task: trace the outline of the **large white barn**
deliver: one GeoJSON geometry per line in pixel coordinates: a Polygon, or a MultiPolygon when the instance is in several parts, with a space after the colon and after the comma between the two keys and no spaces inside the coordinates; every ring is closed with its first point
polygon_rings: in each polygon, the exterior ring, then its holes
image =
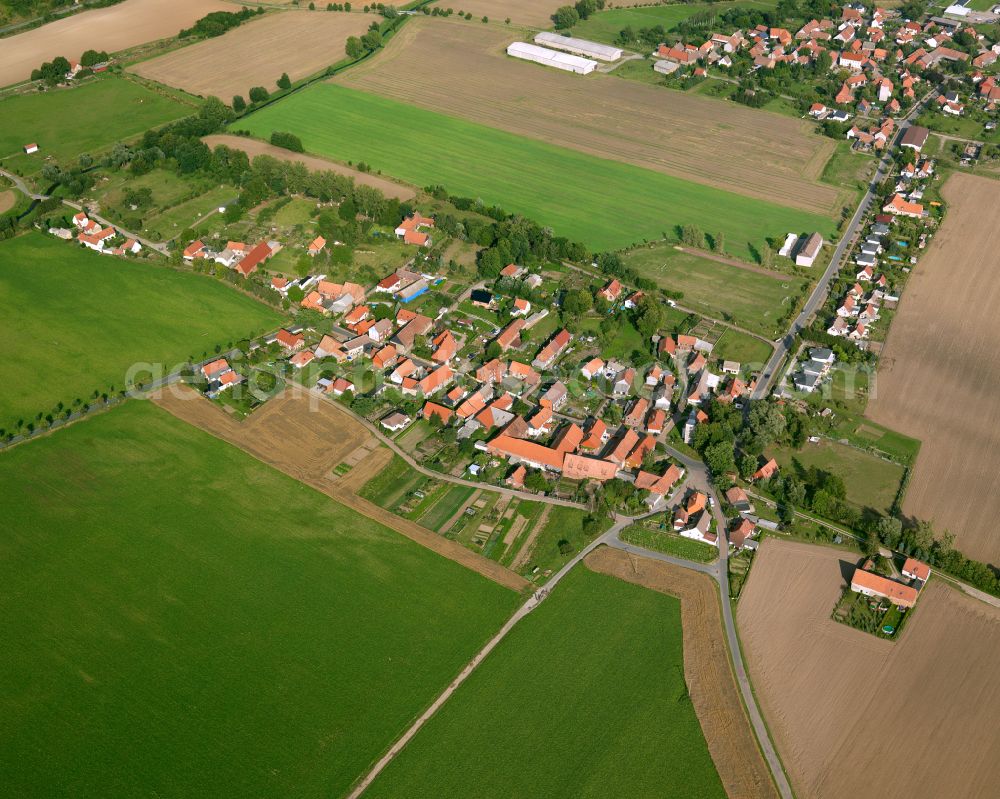
{"type": "Polygon", "coordinates": [[[511,56],[583,75],[593,72],[597,66],[596,61],[575,56],[570,54],[558,52],[524,42],[514,42],[507,47],[507,54],[511,56]]]}
{"type": "Polygon", "coordinates": [[[572,38],[549,32],[540,32],[533,38],[536,44],[564,51],[581,56],[610,62],[619,60],[623,54],[623,49],[577,38],[572,38]]]}

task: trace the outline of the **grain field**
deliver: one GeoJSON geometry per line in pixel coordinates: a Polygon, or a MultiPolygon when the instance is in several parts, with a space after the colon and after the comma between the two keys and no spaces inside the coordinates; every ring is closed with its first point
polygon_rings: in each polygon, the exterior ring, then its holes
{"type": "Polygon", "coordinates": [[[332,79],[344,85],[601,157],[625,162],[701,184],[824,215],[832,215],[838,206],[838,190],[817,181],[836,143],[816,135],[809,123],[721,101],[599,74],[584,78],[508,57],[504,49],[515,37],[504,29],[491,26],[470,27],[459,20],[415,19],[399,32],[380,55],[332,79]],[[414,75],[434,76],[428,80],[414,80],[414,75]]]}
{"type": "Polygon", "coordinates": [[[213,10],[238,11],[239,5],[221,0],[126,0],[122,3],[103,8],[85,11],[3,39],[0,45],[0,86],[29,79],[33,69],[59,55],[76,60],[88,49],[115,52],[147,42],[173,36],[213,10]]]}
{"type": "Polygon", "coordinates": [[[587,556],[584,562],[589,569],[680,598],[681,602],[685,679],[712,757],[729,799],[767,799],[778,796],[744,709],[732,671],[724,638],[716,584],[707,576],[662,562],[634,556],[617,549],[601,547],[587,556]]]}
{"type": "Polygon", "coordinates": [[[824,547],[767,539],[762,545],[739,603],[737,620],[754,688],[798,797],[812,799],[910,799],[914,797],[993,797],[1000,777],[1000,761],[995,756],[1000,738],[995,719],[1000,709],[1000,684],[993,678],[1000,649],[1000,611],[931,578],[898,641],[883,640],[833,621],[830,615],[854,562],[852,554],[824,547]]]}
{"type": "Polygon", "coordinates": [[[276,91],[276,82],[284,72],[294,81],[309,76],[343,59],[346,40],[350,36],[363,34],[376,16],[362,13],[290,11],[263,16],[230,31],[220,37],[209,39],[138,64],[130,69],[138,75],[202,96],[216,96],[228,103],[234,95],[246,96],[251,87],[262,86],[269,91],[276,91]]]}
{"type": "Polygon", "coordinates": [[[995,522],[1000,515],[1000,494],[995,490],[1000,474],[1000,362],[996,355],[996,344],[1000,331],[1000,319],[995,310],[1000,300],[1000,284],[995,273],[1000,242],[1000,182],[956,173],[942,189],[949,208],[946,220],[909,280],[881,358],[876,383],[867,413],[870,418],[923,441],[902,509],[908,515],[933,521],[939,530],[949,529],[956,537],[956,546],[967,555],[991,563],[1000,563],[1000,533],[995,522]]]}

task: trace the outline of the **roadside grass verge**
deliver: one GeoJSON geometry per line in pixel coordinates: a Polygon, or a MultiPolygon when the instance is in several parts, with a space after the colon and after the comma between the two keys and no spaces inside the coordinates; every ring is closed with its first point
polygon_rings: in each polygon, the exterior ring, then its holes
{"type": "Polygon", "coordinates": [[[581,566],[566,576],[556,592],[512,631],[369,788],[366,795],[379,799],[431,796],[441,799],[544,796],[571,796],[577,799],[603,799],[610,796],[722,799],[725,795],[688,694],[684,678],[680,603],[678,599],[595,573],[581,566]]]}
{"type": "Polygon", "coordinates": [[[238,121],[238,127],[266,140],[274,130],[291,131],[300,137],[307,151],[349,163],[365,162],[372,168],[419,186],[442,185],[454,194],[477,198],[552,227],[556,233],[598,249],[613,249],[674,235],[678,226],[691,224],[723,231],[732,254],[745,258],[769,236],[783,236],[788,230],[833,230],[833,219],[689,182],[621,162],[599,158],[334,84],[315,85],[238,121]]]}
{"type": "Polygon", "coordinates": [[[0,580],[18,589],[0,592],[0,619],[6,644],[1,654],[6,792],[18,796],[73,795],[112,796],[339,796],[378,757],[515,609],[519,596],[379,525],[147,402],[132,402],[0,455],[0,498],[5,518],[0,535],[0,580]]]}

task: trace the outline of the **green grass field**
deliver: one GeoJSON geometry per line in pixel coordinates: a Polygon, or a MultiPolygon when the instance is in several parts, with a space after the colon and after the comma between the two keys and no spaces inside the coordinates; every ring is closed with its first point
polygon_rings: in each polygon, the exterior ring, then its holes
{"type": "Polygon", "coordinates": [[[365,796],[381,799],[559,796],[589,799],[612,797],[700,798],[725,796],[685,686],[679,600],[592,572],[581,566],[567,576],[550,598],[511,633],[374,783],[365,796]]]}
{"type": "Polygon", "coordinates": [[[768,453],[776,459],[786,474],[794,474],[793,460],[804,469],[815,467],[839,476],[843,479],[847,492],[847,500],[860,507],[869,507],[881,513],[888,511],[894,501],[904,473],[904,467],[850,446],[824,439],[817,444],[807,444],[800,450],[783,449],[768,453]]]}
{"type": "Polygon", "coordinates": [[[552,227],[556,234],[580,241],[596,249],[612,249],[673,234],[677,225],[693,224],[725,233],[730,253],[745,257],[768,236],[784,236],[788,230],[833,230],[832,219],[700,185],[620,162],[603,159],[332,84],[318,84],[239,121],[238,127],[266,140],[275,129],[299,134],[307,151],[342,161],[364,162],[381,171],[422,187],[439,183],[455,194],[478,198],[552,227]]]}
{"type": "Polygon", "coordinates": [[[718,558],[719,552],[718,548],[703,542],[685,538],[672,532],[650,529],[640,524],[633,524],[622,531],[621,536],[622,540],[656,551],[699,562],[711,562],[718,558]]]}
{"type": "Polygon", "coordinates": [[[133,363],[163,363],[170,370],[190,356],[200,359],[203,353],[243,337],[278,327],[282,316],[209,277],[174,271],[166,267],[102,256],[37,232],[0,243],[0,339],[6,352],[0,364],[0,428],[22,417],[26,424],[39,413],[47,413],[60,401],[68,407],[75,399],[87,400],[95,390],[122,389],[126,372],[133,363]]]}
{"type": "Polygon", "coordinates": [[[123,78],[109,77],[71,89],[10,97],[0,101],[0,117],[5,121],[0,127],[0,163],[10,170],[30,174],[41,170],[45,157],[54,157],[61,165],[68,165],[82,153],[94,155],[118,141],[132,138],[149,129],[192,113],[194,108],[123,78]],[[22,145],[33,142],[39,145],[40,151],[31,156],[23,155],[22,145]]]}
{"type": "Polygon", "coordinates": [[[440,498],[418,520],[421,525],[433,531],[443,533],[443,525],[447,523],[476,489],[468,486],[456,485],[449,485],[440,498]]]}
{"type": "Polygon", "coordinates": [[[0,635],[0,715],[3,719],[4,793],[11,796],[331,797],[341,795],[440,691],[516,607],[517,595],[413,543],[146,402],[131,403],[0,455],[0,504],[5,509],[0,542],[0,635]]]}
{"type": "Polygon", "coordinates": [[[572,36],[614,44],[620,31],[629,26],[636,30],[661,26],[668,31],[679,23],[703,12],[714,12],[718,14],[735,7],[740,8],[753,8],[761,10],[773,9],[776,3],[765,0],[740,0],[736,2],[700,3],[675,3],[664,5],[655,5],[636,8],[617,8],[599,12],[582,21],[572,29],[572,36]]]}
{"type": "Polygon", "coordinates": [[[776,277],[679,251],[672,246],[660,245],[632,250],[623,260],[640,275],[653,280],[666,289],[683,292],[679,304],[712,317],[722,319],[769,338],[784,330],[780,322],[792,304],[796,303],[807,281],[802,278],[782,275],[776,277]]]}
{"type": "Polygon", "coordinates": [[[713,358],[736,361],[742,364],[764,364],[772,352],[772,348],[765,342],[736,330],[726,329],[722,336],[713,349],[713,358]]]}

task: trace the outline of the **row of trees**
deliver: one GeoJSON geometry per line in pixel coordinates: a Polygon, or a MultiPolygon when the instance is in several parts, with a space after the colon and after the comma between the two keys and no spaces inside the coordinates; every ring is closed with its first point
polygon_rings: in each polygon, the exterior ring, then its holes
{"type": "Polygon", "coordinates": [[[190,28],[182,29],[177,36],[181,39],[190,38],[208,38],[220,36],[250,19],[264,13],[264,7],[258,6],[255,10],[245,7],[237,12],[218,11],[212,12],[196,21],[190,28]]]}

